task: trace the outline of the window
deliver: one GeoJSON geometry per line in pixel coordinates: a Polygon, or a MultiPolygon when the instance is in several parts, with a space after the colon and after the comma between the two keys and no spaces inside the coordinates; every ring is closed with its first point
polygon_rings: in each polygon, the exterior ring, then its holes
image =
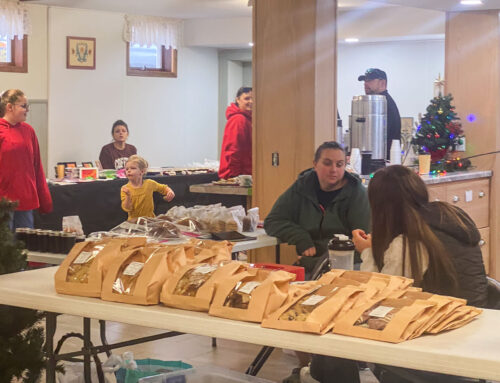
{"type": "Polygon", "coordinates": [[[27,35],[21,40],[16,37],[13,39],[9,39],[4,37],[0,37],[0,72],[10,72],[27,73],[27,35]]]}
{"type": "Polygon", "coordinates": [[[143,45],[127,43],[127,75],[133,76],[168,77],[177,77],[177,50],[172,48],[167,49],[162,45],[160,49],[156,45],[152,45],[149,47],[143,45]]]}

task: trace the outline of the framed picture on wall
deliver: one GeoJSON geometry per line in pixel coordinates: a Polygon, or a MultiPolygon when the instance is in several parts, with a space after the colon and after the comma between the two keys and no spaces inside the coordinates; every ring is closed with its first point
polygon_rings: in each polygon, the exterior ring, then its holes
{"type": "Polygon", "coordinates": [[[67,68],[72,69],[88,69],[93,70],[96,66],[96,38],[81,37],[67,36],[67,68]]]}

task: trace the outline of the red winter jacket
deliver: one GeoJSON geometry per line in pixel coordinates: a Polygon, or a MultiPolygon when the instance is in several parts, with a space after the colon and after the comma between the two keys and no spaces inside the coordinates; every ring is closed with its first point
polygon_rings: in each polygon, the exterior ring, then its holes
{"type": "Polygon", "coordinates": [[[220,160],[219,177],[225,179],[245,174],[252,175],[252,115],[251,111],[242,111],[234,102],[226,109],[226,115],[227,121],[224,133],[220,160]]]}
{"type": "Polygon", "coordinates": [[[41,161],[38,141],[35,132],[31,126],[23,122],[13,125],[9,124],[5,119],[0,118],[0,198],[5,197],[12,201],[18,201],[18,205],[16,210],[25,211],[39,208],[41,213],[47,213],[52,211],[52,201],[45,177],[41,161]]]}

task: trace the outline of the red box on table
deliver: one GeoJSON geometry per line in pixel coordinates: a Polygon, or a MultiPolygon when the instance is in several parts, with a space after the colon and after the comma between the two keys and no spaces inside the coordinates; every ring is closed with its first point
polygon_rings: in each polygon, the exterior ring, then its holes
{"type": "Polygon", "coordinates": [[[298,266],[280,264],[268,263],[256,263],[252,264],[252,266],[257,268],[261,268],[275,270],[283,270],[292,273],[296,275],[296,277],[295,281],[304,281],[305,277],[305,271],[304,267],[298,266]]]}

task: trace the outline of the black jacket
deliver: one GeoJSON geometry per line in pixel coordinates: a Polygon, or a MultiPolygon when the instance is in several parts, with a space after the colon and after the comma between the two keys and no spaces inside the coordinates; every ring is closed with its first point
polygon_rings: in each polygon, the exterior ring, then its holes
{"type": "Polygon", "coordinates": [[[487,282],[485,270],[481,252],[479,245],[480,238],[480,234],[471,218],[462,210],[457,207],[457,211],[465,227],[450,224],[445,218],[442,218],[439,210],[432,202],[423,208],[423,215],[434,233],[443,244],[451,257],[457,273],[460,290],[458,296],[467,300],[468,304],[477,307],[486,307],[487,301],[487,282]]]}
{"type": "Polygon", "coordinates": [[[387,90],[384,91],[379,94],[386,96],[387,104],[387,142],[386,155],[387,155],[386,159],[390,159],[390,149],[393,139],[401,140],[401,120],[400,116],[399,111],[394,100],[389,94],[387,90]]]}

